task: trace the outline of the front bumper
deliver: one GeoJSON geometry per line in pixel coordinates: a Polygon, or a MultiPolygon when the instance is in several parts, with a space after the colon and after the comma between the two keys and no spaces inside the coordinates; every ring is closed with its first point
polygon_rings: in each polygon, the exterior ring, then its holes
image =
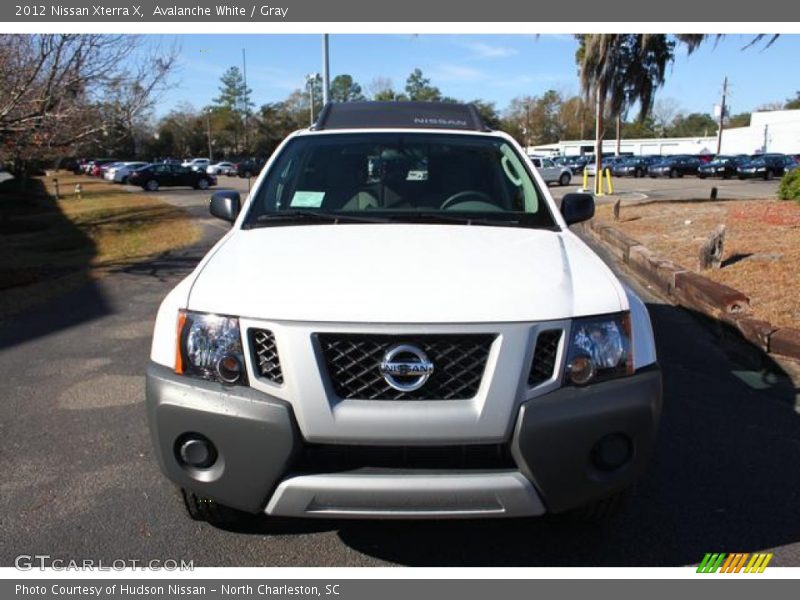
{"type": "Polygon", "coordinates": [[[149,423],[159,465],[166,476],[180,486],[225,505],[253,513],[264,512],[271,515],[314,517],[424,518],[529,516],[566,511],[609,495],[630,485],[644,470],[654,446],[661,409],[661,373],[654,364],[630,377],[581,388],[562,388],[523,403],[517,412],[515,428],[508,442],[517,469],[440,471],[363,470],[313,473],[292,471],[304,442],[288,403],[247,387],[229,387],[176,375],[170,369],[152,363],[147,372],[146,400],[149,423]],[[210,468],[196,469],[183,465],[176,450],[179,439],[190,433],[200,434],[215,444],[219,455],[210,468]],[[598,442],[611,434],[630,440],[631,455],[623,465],[613,469],[600,468],[593,459],[598,442]]]}

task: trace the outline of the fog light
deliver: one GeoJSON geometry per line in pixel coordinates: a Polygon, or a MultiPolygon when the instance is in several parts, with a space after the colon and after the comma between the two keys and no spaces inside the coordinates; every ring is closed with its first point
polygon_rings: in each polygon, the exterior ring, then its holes
{"type": "Polygon", "coordinates": [[[615,470],[625,465],[631,460],[633,453],[633,447],[632,440],[624,434],[617,433],[608,435],[599,440],[593,447],[591,456],[594,466],[601,470],[608,471],[615,470]]]}
{"type": "Polygon", "coordinates": [[[176,443],[176,451],[179,461],[183,464],[187,466],[199,469],[209,468],[216,462],[218,454],[216,449],[213,443],[205,437],[198,434],[190,434],[180,437],[176,443]]]}
{"type": "Polygon", "coordinates": [[[238,382],[242,375],[242,366],[238,358],[232,355],[225,355],[217,364],[217,374],[223,382],[231,384],[238,382]]]}
{"type": "Polygon", "coordinates": [[[593,378],[595,374],[595,367],[591,358],[585,355],[579,355],[572,360],[567,367],[568,376],[573,383],[577,385],[584,385],[590,382],[593,378]]]}

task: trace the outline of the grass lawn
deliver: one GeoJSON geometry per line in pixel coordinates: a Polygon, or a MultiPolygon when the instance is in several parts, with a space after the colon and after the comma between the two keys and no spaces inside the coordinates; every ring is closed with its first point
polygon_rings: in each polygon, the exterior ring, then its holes
{"type": "Polygon", "coordinates": [[[719,224],[727,225],[722,268],[702,271],[703,275],[741,291],[750,297],[751,310],[755,317],[768,321],[776,326],[800,328],[800,203],[786,201],[762,199],[761,200],[658,202],[621,206],[620,221],[614,221],[610,205],[598,206],[597,218],[620,229],[655,252],[691,270],[697,270],[700,246],[719,224]]]}
{"type": "Polygon", "coordinates": [[[0,183],[0,253],[4,258],[0,268],[0,318],[10,315],[34,301],[41,301],[87,280],[171,250],[192,244],[199,239],[200,231],[185,212],[149,195],[128,193],[120,186],[97,179],[60,172],[54,176],[58,178],[61,200],[55,200],[53,176],[30,179],[22,191],[14,181],[0,183]],[[74,188],[80,183],[82,190],[79,198],[74,188]]]}

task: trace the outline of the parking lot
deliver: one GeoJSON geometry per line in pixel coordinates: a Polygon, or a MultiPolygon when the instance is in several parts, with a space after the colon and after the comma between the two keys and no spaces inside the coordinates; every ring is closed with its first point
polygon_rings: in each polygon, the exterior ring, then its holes
{"type": "MultiPolygon", "coordinates": [[[[783,368],[751,348],[734,341],[723,345],[695,316],[664,301],[637,283],[624,268],[605,255],[612,268],[646,300],[652,317],[665,384],[665,406],[660,440],[653,464],[636,489],[625,512],[607,527],[578,525],[556,517],[525,521],[381,522],[321,521],[256,521],[239,530],[223,530],[188,520],[171,484],[160,473],[153,457],[144,410],[144,378],[155,311],[162,297],[189,271],[229,226],[207,216],[208,191],[160,190],[157,195],[189,210],[204,227],[203,242],[187,250],[170,253],[98,280],[0,327],[0,361],[5,371],[0,383],[0,453],[6,466],[0,488],[0,564],[10,566],[17,554],[48,554],[54,558],[192,559],[196,566],[351,566],[396,564],[426,566],[607,566],[682,565],[699,562],[707,551],[775,551],[774,565],[800,565],[800,521],[796,518],[800,473],[799,423],[796,412],[797,386],[783,368]]],[[[773,194],[776,183],[683,179],[673,180],[631,179],[616,182],[622,198],[638,193],[654,199],[706,197],[712,185],[720,188],[720,197],[761,197],[773,194]]],[[[219,186],[247,192],[247,180],[222,177],[219,186]]],[[[575,188],[552,188],[557,197],[575,188]]]]}

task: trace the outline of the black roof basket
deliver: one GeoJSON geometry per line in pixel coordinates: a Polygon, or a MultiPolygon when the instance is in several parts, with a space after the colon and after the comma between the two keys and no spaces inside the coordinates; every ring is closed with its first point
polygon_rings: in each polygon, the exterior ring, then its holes
{"type": "Polygon", "coordinates": [[[462,104],[442,102],[426,102],[404,101],[376,102],[360,102],[330,103],[325,105],[312,129],[317,130],[379,128],[444,129],[482,131],[490,130],[484,123],[476,107],[472,104],[462,104]]]}

